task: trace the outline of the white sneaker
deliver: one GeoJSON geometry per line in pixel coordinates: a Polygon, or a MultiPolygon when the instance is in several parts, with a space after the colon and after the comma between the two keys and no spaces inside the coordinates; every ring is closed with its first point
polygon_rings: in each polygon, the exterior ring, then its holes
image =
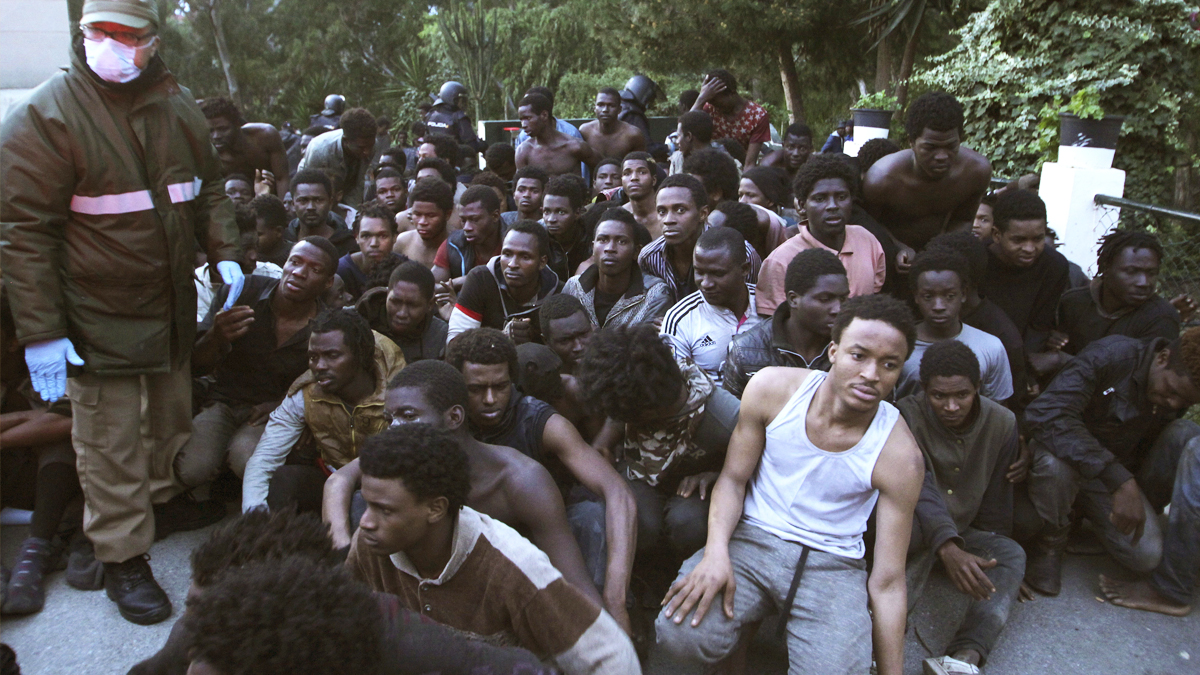
{"type": "Polygon", "coordinates": [[[949,656],[943,656],[934,658],[928,658],[924,660],[923,667],[925,675],[980,675],[981,671],[978,666],[954,658],[949,656]]]}

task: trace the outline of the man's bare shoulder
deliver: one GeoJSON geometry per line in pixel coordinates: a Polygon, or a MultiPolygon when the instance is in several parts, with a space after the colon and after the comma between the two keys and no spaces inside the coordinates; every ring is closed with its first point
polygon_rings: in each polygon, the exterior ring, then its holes
{"type": "Polygon", "coordinates": [[[578,129],[585,139],[594,134],[601,134],[601,132],[598,119],[583,124],[578,129]]]}
{"type": "Polygon", "coordinates": [[[924,478],[924,459],[918,444],[902,415],[898,415],[897,420],[881,452],[871,479],[875,488],[885,492],[911,489],[915,483],[918,487],[924,478]]]}
{"type": "Polygon", "coordinates": [[[771,418],[781,409],[811,373],[809,369],[785,367],[767,367],[754,374],[750,379],[742,396],[741,411],[771,418]]]}
{"type": "Polygon", "coordinates": [[[905,149],[881,158],[869,169],[864,181],[864,189],[878,188],[885,189],[902,182],[905,178],[913,176],[913,153],[911,149],[905,149]]]}
{"type": "Polygon", "coordinates": [[[270,124],[264,123],[246,123],[241,128],[242,133],[251,138],[260,138],[270,140],[281,139],[280,133],[276,127],[270,124]]]}
{"type": "Polygon", "coordinates": [[[533,151],[536,140],[531,138],[528,140],[518,145],[515,156],[517,161],[528,160],[529,156],[533,151]]]}
{"type": "Polygon", "coordinates": [[[968,177],[974,181],[982,182],[985,188],[990,180],[992,169],[990,162],[984,155],[972,149],[964,147],[960,147],[959,156],[964,161],[963,168],[964,176],[968,177]]]}

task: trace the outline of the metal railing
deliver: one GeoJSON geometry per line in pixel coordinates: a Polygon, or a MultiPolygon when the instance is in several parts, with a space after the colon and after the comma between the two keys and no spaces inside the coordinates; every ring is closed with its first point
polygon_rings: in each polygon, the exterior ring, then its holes
{"type": "MultiPolygon", "coordinates": [[[[1159,295],[1168,299],[1184,293],[1200,300],[1200,214],[1121,198],[1110,195],[1096,194],[1093,201],[1103,211],[1100,220],[1106,233],[1119,226],[1129,229],[1143,229],[1156,235],[1163,249],[1159,280],[1159,295]]],[[[1200,320],[1199,316],[1192,321],[1200,320]]]]}
{"type": "Polygon", "coordinates": [[[1127,208],[1149,214],[1158,218],[1165,218],[1187,222],[1200,226],[1200,214],[1193,213],[1134,201],[1108,195],[1096,194],[1093,202],[1099,206],[1105,206],[1121,208],[1127,208]]]}

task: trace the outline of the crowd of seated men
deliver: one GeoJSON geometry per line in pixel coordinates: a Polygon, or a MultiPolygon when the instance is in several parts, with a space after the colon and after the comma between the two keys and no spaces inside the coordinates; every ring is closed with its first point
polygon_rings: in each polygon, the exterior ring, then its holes
{"type": "MultiPolygon", "coordinates": [[[[459,175],[474,150],[443,134],[416,136],[417,162],[407,162],[405,148],[388,148],[359,176],[303,162],[285,185],[288,204],[243,175],[228,175],[245,253],[246,282],[233,306],[225,308],[228,291],[201,267],[195,277],[202,298],[191,362],[196,391],[191,440],[175,455],[173,470],[187,492],[155,511],[160,536],[217,522],[239,500],[242,515],[218,527],[192,557],[193,583],[185,613],[162,650],[130,671],[136,673],[322,672],[640,673],[639,657],[657,649],[677,667],[672,672],[746,672],[746,645],[769,615],[794,669],[820,673],[898,673],[902,667],[906,617],[937,566],[971,602],[950,642],[926,664],[926,673],[980,673],[1019,599],[1060,593],[1064,553],[1073,529],[1090,531],[1133,580],[1103,577],[1098,581],[1112,604],[1182,616],[1190,611],[1200,573],[1200,427],[1183,417],[1200,400],[1200,329],[1182,330],[1197,309],[1189,297],[1164,299],[1155,290],[1164,250],[1152,233],[1119,229],[1104,236],[1092,280],[1077,276],[1055,247],[1037,191],[1014,186],[987,193],[991,174],[987,157],[962,146],[963,106],[935,91],[906,110],[907,149],[886,141],[866,143],[857,158],[832,150],[815,154],[813,131],[791,125],[779,151],[764,146],[765,110],[740,94],[728,72],[709,74],[692,107],[678,119],[675,156],[636,150],[605,158],[611,150],[613,91],[598,93],[596,126],[578,139],[560,131],[547,89],[524,96],[517,106],[528,140],[510,154],[487,152],[489,170],[459,175]]],[[[20,358],[4,358],[4,470],[37,489],[11,492],[5,479],[5,503],[36,503],[30,535],[5,583],[4,612],[35,613],[45,602],[44,577],[69,548],[68,580],[79,588],[99,588],[103,572],[81,536],[61,540],[60,523],[80,518],[69,405],[47,405],[23,387],[20,358]],[[9,471],[9,447],[29,447],[28,460],[9,471]]],[[[2,346],[6,355],[19,353],[6,300],[2,346]]],[[[210,125],[233,114],[215,105],[210,125]]]]}

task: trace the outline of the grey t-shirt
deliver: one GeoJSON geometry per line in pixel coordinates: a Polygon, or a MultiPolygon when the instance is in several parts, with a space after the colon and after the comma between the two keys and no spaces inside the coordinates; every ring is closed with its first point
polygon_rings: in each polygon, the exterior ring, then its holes
{"type": "MultiPolygon", "coordinates": [[[[980,393],[988,398],[998,402],[1003,402],[1012,396],[1014,392],[1007,354],[999,338],[963,323],[962,331],[953,339],[967,345],[975,354],[979,361],[981,373],[980,393]]],[[[932,342],[917,339],[913,353],[904,364],[895,392],[895,400],[923,391],[919,375],[921,359],[932,342]]]]}

